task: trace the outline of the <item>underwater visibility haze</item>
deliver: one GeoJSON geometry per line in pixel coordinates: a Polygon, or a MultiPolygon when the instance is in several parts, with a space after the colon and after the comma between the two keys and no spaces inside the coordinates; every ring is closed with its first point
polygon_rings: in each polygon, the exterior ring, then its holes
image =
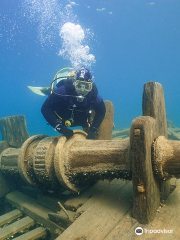
{"type": "Polygon", "coordinates": [[[130,127],[132,120],[142,114],[142,94],[144,84],[149,81],[155,81],[161,83],[164,88],[167,118],[173,121],[173,125],[180,127],[180,43],[180,23],[179,19],[180,5],[180,0],[77,0],[73,1],[69,0],[0,0],[0,83],[1,87],[0,118],[21,114],[25,115],[29,135],[39,134],[56,135],[57,133],[47,124],[41,113],[41,107],[46,97],[35,94],[26,86],[49,87],[55,75],[61,68],[70,67],[77,68],[84,64],[91,70],[100,94],[104,100],[109,100],[113,102],[115,113],[114,117],[115,129],[130,127]]]}

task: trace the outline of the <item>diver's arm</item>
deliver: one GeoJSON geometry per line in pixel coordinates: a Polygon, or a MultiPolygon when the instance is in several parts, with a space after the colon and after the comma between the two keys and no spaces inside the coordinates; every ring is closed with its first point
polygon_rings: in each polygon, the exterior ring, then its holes
{"type": "Polygon", "coordinates": [[[65,111],[64,106],[66,105],[67,99],[65,96],[66,96],[66,91],[63,85],[62,87],[58,88],[47,98],[42,106],[41,111],[44,117],[49,124],[54,128],[56,127],[56,126],[60,121],[59,117],[58,117],[55,112],[58,108],[58,112],[62,112],[63,113],[65,111]]]}
{"type": "Polygon", "coordinates": [[[52,94],[53,95],[51,95],[47,98],[42,106],[41,111],[41,112],[48,123],[49,124],[54,128],[55,128],[58,122],[58,118],[55,113],[54,110],[54,106],[53,106],[56,101],[57,104],[57,97],[52,94]]]}
{"type": "Polygon", "coordinates": [[[41,111],[43,115],[46,120],[55,130],[64,135],[68,139],[73,136],[73,131],[70,129],[66,128],[66,127],[63,122],[55,113],[54,108],[55,110],[55,105],[61,107],[59,106],[63,105],[62,98],[58,97],[53,92],[46,100],[43,105],[41,109],[41,111]]]}

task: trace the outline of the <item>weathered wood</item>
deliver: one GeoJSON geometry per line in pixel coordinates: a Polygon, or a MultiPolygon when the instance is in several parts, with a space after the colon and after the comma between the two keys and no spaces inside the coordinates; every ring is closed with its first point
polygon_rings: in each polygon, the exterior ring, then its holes
{"type": "Polygon", "coordinates": [[[1,216],[0,217],[0,226],[4,225],[6,223],[18,218],[18,217],[22,216],[22,212],[17,209],[14,210],[5,214],[1,216]]]}
{"type": "Polygon", "coordinates": [[[100,140],[92,141],[94,140],[84,141],[80,142],[78,141],[71,145],[68,149],[66,147],[66,153],[69,159],[69,163],[73,173],[86,173],[90,172],[94,173],[94,171],[101,171],[101,172],[105,171],[122,170],[130,170],[129,155],[129,140],[122,140],[112,141],[114,140],[106,141],[100,140]],[[116,166],[116,168],[113,167],[116,166]]]}
{"type": "Polygon", "coordinates": [[[108,100],[104,101],[106,109],[106,112],[103,122],[102,122],[98,131],[98,135],[97,139],[100,140],[111,140],[112,138],[112,133],[114,125],[114,109],[113,105],[111,101],[106,101],[108,100]]]}
{"type": "Polygon", "coordinates": [[[157,82],[149,82],[144,85],[143,98],[142,106],[143,116],[149,116],[153,117],[156,121],[156,132],[157,136],[163,136],[167,137],[167,127],[166,114],[164,97],[164,93],[163,88],[161,84],[157,82]]]}
{"type": "Polygon", "coordinates": [[[156,126],[155,119],[151,117],[139,117],[134,119],[132,123],[130,135],[130,156],[132,167],[133,194],[133,215],[139,222],[144,224],[148,223],[154,219],[156,211],[160,203],[160,199],[159,184],[153,173],[151,158],[151,146],[153,141],[155,137],[155,132],[156,126]]]}
{"type": "Polygon", "coordinates": [[[33,156],[35,147],[38,145],[39,141],[45,137],[47,136],[45,135],[34,135],[26,140],[21,147],[18,156],[18,167],[20,175],[25,182],[35,187],[38,187],[40,184],[34,172],[33,167],[33,156]]]}
{"type": "Polygon", "coordinates": [[[0,141],[0,154],[7,148],[9,147],[8,143],[6,142],[8,141],[0,141]]]}
{"type": "Polygon", "coordinates": [[[24,115],[15,115],[17,116],[13,116],[2,118],[0,120],[0,127],[2,135],[2,139],[6,141],[10,146],[15,147],[17,148],[22,146],[23,142],[29,137],[29,135],[27,131],[26,121],[24,115]]]}
{"type": "Polygon", "coordinates": [[[132,183],[130,182],[127,183],[119,180],[115,180],[111,182],[105,181],[100,181],[92,187],[89,191],[93,190],[92,191],[93,195],[83,206],[79,208],[77,212],[81,214],[57,239],[55,240],[71,240],[84,239],[93,240],[97,239],[99,240],[103,240],[107,235],[117,224],[117,223],[121,221],[132,206],[132,183]]]}
{"type": "Polygon", "coordinates": [[[0,171],[0,198],[4,197],[7,194],[13,190],[15,186],[15,181],[11,181],[13,180],[8,177],[10,176],[7,176],[0,171]]]}
{"type": "Polygon", "coordinates": [[[59,138],[59,140],[56,146],[54,158],[54,164],[56,175],[60,183],[66,188],[71,190],[75,192],[79,192],[81,191],[90,184],[92,180],[117,178],[131,179],[131,175],[129,157],[129,140],[121,140],[117,141],[109,140],[86,140],[84,131],[79,130],[74,130],[74,136],[68,140],[64,137],[59,138]]]}
{"type": "Polygon", "coordinates": [[[58,141],[58,137],[46,137],[39,142],[37,146],[34,150],[33,165],[33,169],[36,176],[41,183],[43,183],[43,185],[46,185],[46,188],[51,189],[56,189],[56,190],[60,188],[60,186],[55,174],[54,165],[54,161],[53,161],[55,149],[56,145],[58,141]]]}
{"type": "MultiPolygon", "coordinates": [[[[129,134],[130,128],[126,128],[124,129],[114,130],[112,134],[112,138],[113,140],[124,139],[129,138],[129,134]]],[[[171,140],[180,140],[180,128],[173,126],[172,127],[168,127],[167,132],[168,130],[168,136],[167,138],[171,140]]]]}
{"type": "MultiPolygon", "coordinates": [[[[159,136],[165,136],[167,139],[167,128],[166,113],[165,106],[164,93],[163,88],[161,84],[157,82],[149,82],[144,85],[143,97],[142,108],[143,112],[143,116],[149,116],[153,117],[156,121],[156,131],[155,139],[159,136]]],[[[170,190],[170,181],[160,181],[159,184],[160,184],[161,200],[165,200],[168,196],[170,193],[169,188],[170,190]]]]}
{"type": "Polygon", "coordinates": [[[26,217],[24,217],[24,218],[17,221],[1,229],[0,230],[0,240],[2,240],[6,239],[6,238],[11,236],[16,233],[33,225],[34,225],[34,220],[32,219],[28,216],[26,217]]]}
{"type": "Polygon", "coordinates": [[[74,221],[75,220],[77,215],[74,212],[67,210],[69,218],[68,216],[67,218],[67,216],[63,210],[59,211],[59,213],[49,213],[48,215],[50,220],[57,223],[59,225],[65,228],[69,227],[74,221]]]}
{"type": "Polygon", "coordinates": [[[127,212],[126,216],[124,217],[122,221],[118,222],[118,223],[114,228],[104,239],[105,240],[128,240],[126,239],[135,240],[152,240],[156,239],[165,240],[175,240],[179,239],[180,234],[179,221],[180,210],[179,206],[180,198],[180,180],[177,180],[177,186],[176,191],[170,194],[167,200],[165,200],[165,203],[158,208],[155,219],[150,223],[146,225],[141,224],[136,221],[138,220],[133,219],[130,212],[127,212]],[[170,231],[172,232],[166,233],[155,233],[145,232],[146,230],[150,231],[151,230],[163,230],[170,231]],[[137,235],[135,234],[135,230],[138,226],[139,227],[143,228],[144,232],[142,235],[137,235]]]}
{"type": "Polygon", "coordinates": [[[140,237],[142,236],[137,236],[137,238],[136,239],[135,229],[141,225],[136,219],[132,218],[131,213],[131,211],[128,211],[122,220],[115,226],[113,230],[109,232],[105,238],[103,240],[136,240],[142,239],[140,240],[145,240],[145,234],[143,234],[143,238],[140,237]]]}
{"type": "Polygon", "coordinates": [[[77,209],[83,205],[91,196],[91,192],[90,194],[89,191],[85,191],[87,192],[81,193],[78,195],[73,196],[68,199],[64,204],[65,208],[72,211],[77,211],[77,209]]]}
{"type": "Polygon", "coordinates": [[[26,233],[18,237],[14,238],[14,240],[35,240],[41,238],[43,238],[47,236],[47,231],[46,229],[42,227],[39,227],[26,233]]]}
{"type": "MultiPolygon", "coordinates": [[[[114,108],[112,102],[106,100],[104,101],[106,109],[106,113],[104,118],[98,130],[98,133],[96,137],[97,140],[111,140],[112,138],[112,133],[114,126],[114,121],[113,123],[114,117],[114,108]]],[[[95,112],[93,109],[91,115],[90,113],[90,117],[89,121],[91,125],[92,124],[95,116],[95,112]]],[[[86,132],[89,130],[86,128],[82,129],[86,132]]]]}
{"type": "Polygon", "coordinates": [[[40,195],[42,192],[40,189],[32,187],[33,186],[28,185],[24,185],[20,187],[19,190],[21,192],[26,195],[35,199],[37,199],[39,193],[40,195]]]}
{"type": "Polygon", "coordinates": [[[2,172],[6,173],[10,173],[17,174],[19,173],[18,166],[18,160],[19,148],[9,148],[5,149],[1,154],[0,161],[0,167],[2,172]]]}
{"type": "Polygon", "coordinates": [[[36,200],[32,198],[27,196],[24,194],[17,191],[13,191],[15,192],[10,193],[7,195],[6,196],[6,201],[14,206],[19,209],[23,209],[23,212],[31,217],[36,221],[42,224],[48,228],[50,229],[52,236],[54,233],[54,238],[58,236],[58,235],[65,229],[61,227],[49,220],[48,214],[50,211],[50,210],[43,207],[38,204],[37,204],[36,200]]]}
{"type": "MultiPolygon", "coordinates": [[[[44,207],[49,209],[55,212],[56,212],[60,210],[60,208],[58,204],[59,199],[57,198],[51,197],[46,195],[38,194],[37,197],[37,203],[43,206],[44,207]]],[[[64,198],[63,200],[59,200],[62,201],[64,204],[64,198]]]]}

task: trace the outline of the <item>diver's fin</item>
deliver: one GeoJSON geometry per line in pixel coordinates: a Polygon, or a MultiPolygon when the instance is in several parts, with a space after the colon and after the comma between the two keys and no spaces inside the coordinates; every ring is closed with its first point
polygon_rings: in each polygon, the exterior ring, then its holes
{"type": "Polygon", "coordinates": [[[50,87],[39,87],[27,86],[30,90],[36,94],[43,96],[50,95],[50,91],[51,91],[50,87]]]}

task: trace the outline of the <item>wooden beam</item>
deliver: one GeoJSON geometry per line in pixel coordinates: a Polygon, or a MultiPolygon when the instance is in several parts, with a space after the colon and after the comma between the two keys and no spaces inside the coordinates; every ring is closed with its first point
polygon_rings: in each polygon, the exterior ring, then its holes
{"type": "Polygon", "coordinates": [[[167,139],[167,128],[166,113],[165,106],[164,93],[163,88],[161,84],[157,82],[147,82],[144,86],[143,95],[143,99],[142,106],[143,116],[149,116],[153,117],[156,121],[156,133],[157,137],[160,136],[165,136],[167,139]]]}
{"type": "Polygon", "coordinates": [[[38,204],[37,204],[36,200],[30,197],[29,197],[22,193],[17,191],[15,191],[6,195],[6,201],[12,205],[19,209],[23,209],[23,212],[34,219],[36,221],[42,224],[46,227],[50,229],[51,233],[51,235],[54,235],[54,238],[58,236],[63,230],[64,232],[64,228],[63,228],[49,220],[48,213],[51,212],[49,209],[45,208],[38,204]]]}
{"type": "MultiPolygon", "coordinates": [[[[123,222],[126,217],[127,212],[132,208],[132,182],[127,182],[119,180],[114,180],[110,182],[105,180],[106,181],[100,181],[88,190],[93,196],[82,206],[76,212],[81,214],[56,240],[81,240],[85,239],[98,240],[104,240],[107,235],[119,222],[123,222]]],[[[117,239],[121,239],[119,236],[117,239]]]]}
{"type": "Polygon", "coordinates": [[[41,227],[39,227],[22,235],[18,237],[14,238],[14,240],[35,240],[40,238],[45,237],[47,236],[47,232],[45,228],[41,227]]]}
{"type": "Polygon", "coordinates": [[[20,217],[21,215],[22,217],[22,212],[17,209],[16,209],[12,211],[0,216],[0,226],[1,226],[11,221],[20,217]]]}
{"type": "MultiPolygon", "coordinates": [[[[164,93],[163,88],[161,84],[157,82],[147,82],[144,86],[143,97],[142,108],[143,112],[143,116],[149,116],[153,117],[156,121],[156,125],[155,138],[159,137],[160,136],[165,136],[167,139],[167,126],[166,113],[165,106],[164,93]]],[[[166,181],[159,181],[161,197],[161,200],[166,200],[170,193],[170,181],[168,180],[166,181]]]]}
{"type": "Polygon", "coordinates": [[[146,224],[152,221],[160,204],[160,200],[159,183],[154,176],[152,167],[151,154],[151,146],[155,136],[155,119],[151,117],[139,117],[134,119],[132,123],[130,135],[130,156],[132,167],[133,194],[133,217],[137,219],[141,224],[146,224]]]}
{"type": "Polygon", "coordinates": [[[0,240],[5,240],[6,238],[11,236],[18,232],[31,226],[34,225],[34,220],[32,219],[28,216],[26,217],[24,217],[24,218],[17,221],[1,229],[0,230],[0,240]]]}

